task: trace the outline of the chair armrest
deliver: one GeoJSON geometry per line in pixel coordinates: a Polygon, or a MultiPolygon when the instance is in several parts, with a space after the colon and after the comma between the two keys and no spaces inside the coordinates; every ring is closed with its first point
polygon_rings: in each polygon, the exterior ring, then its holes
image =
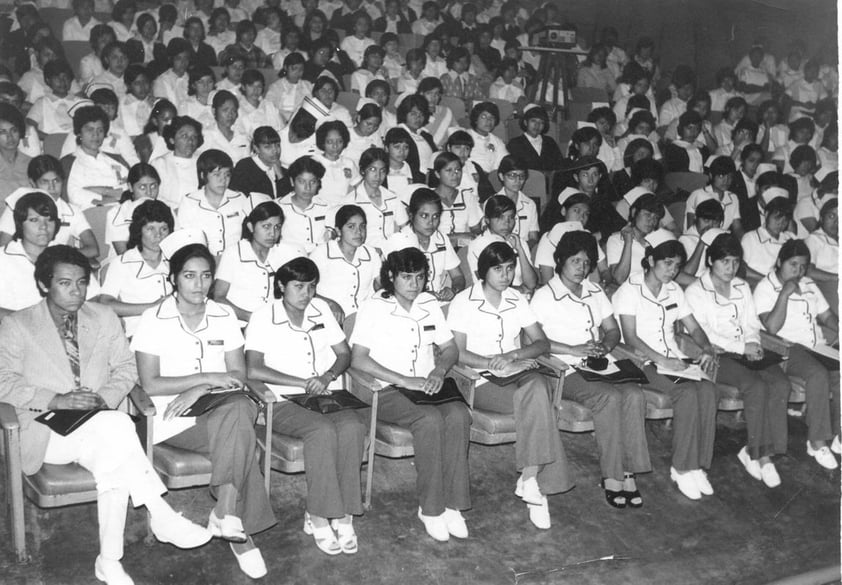
{"type": "Polygon", "coordinates": [[[793,344],[786,340],[778,336],[762,330],[760,332],[761,345],[763,349],[775,352],[781,355],[786,359],[789,355],[789,351],[793,344]]]}
{"type": "Polygon", "coordinates": [[[150,417],[156,415],[156,408],[151,399],[142,387],[138,383],[130,390],[129,397],[132,403],[139,414],[146,417],[150,417]]]}
{"type": "Polygon", "coordinates": [[[15,409],[11,404],[5,403],[0,403],[0,427],[5,431],[17,431],[20,427],[19,421],[15,409]]]}
{"type": "Polygon", "coordinates": [[[541,355],[535,360],[541,365],[547,367],[560,374],[566,371],[569,367],[567,364],[554,356],[550,355],[541,355]]]}
{"type": "Polygon", "coordinates": [[[246,386],[251,393],[256,396],[259,400],[265,404],[273,403],[277,401],[276,395],[264,382],[255,380],[248,380],[246,386]]]}
{"type": "Polygon", "coordinates": [[[468,366],[458,363],[451,367],[450,372],[459,376],[461,376],[469,380],[476,381],[480,379],[481,377],[478,372],[474,369],[468,366]]]}
{"type": "Polygon", "coordinates": [[[371,375],[356,368],[350,367],[347,371],[353,384],[355,384],[372,392],[378,392],[383,389],[379,381],[371,375]]]}

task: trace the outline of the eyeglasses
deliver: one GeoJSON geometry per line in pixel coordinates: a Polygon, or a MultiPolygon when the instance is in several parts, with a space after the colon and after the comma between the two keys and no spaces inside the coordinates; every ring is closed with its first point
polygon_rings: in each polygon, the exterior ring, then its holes
{"type": "Polygon", "coordinates": [[[527,176],[525,172],[516,172],[512,171],[505,174],[505,177],[510,180],[518,180],[525,181],[527,176]]]}

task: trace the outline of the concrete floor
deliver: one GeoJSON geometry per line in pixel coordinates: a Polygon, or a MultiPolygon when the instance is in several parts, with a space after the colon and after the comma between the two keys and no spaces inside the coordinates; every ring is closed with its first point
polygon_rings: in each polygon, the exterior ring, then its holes
{"type": "MultiPolygon", "coordinates": [[[[470,457],[474,508],[466,514],[471,538],[442,544],[432,542],[415,516],[413,461],[377,459],[373,510],[355,522],[361,549],[356,556],[327,557],[302,532],[304,476],[287,476],[273,472],[272,499],[280,524],[255,538],[268,564],[269,574],[262,582],[274,584],[538,584],[758,584],[840,563],[840,474],[822,469],[804,453],[805,427],[801,420],[790,418],[790,453],[775,461],[784,483],[772,491],[748,476],[735,457],[745,438],[745,427],[729,417],[718,426],[715,459],[709,475],[717,495],[694,503],[680,495],[668,479],[670,430],[661,423],[648,423],[648,438],[655,471],[638,479],[646,504],[639,510],[609,508],[602,495],[593,435],[562,435],[578,485],[573,491],[549,498],[554,528],[540,532],[528,522],[525,505],[511,493],[515,482],[513,446],[485,447],[472,445],[470,457]]],[[[93,563],[97,550],[94,506],[81,506],[41,515],[45,537],[40,552],[29,565],[13,564],[6,525],[0,528],[0,584],[94,584],[93,563]]],[[[199,550],[183,551],[161,544],[143,544],[143,515],[133,510],[130,514],[124,565],[137,584],[244,584],[252,581],[240,573],[226,544],[216,541],[199,550]]],[[[212,502],[204,488],[170,493],[172,505],[197,521],[205,519],[212,502]]]]}

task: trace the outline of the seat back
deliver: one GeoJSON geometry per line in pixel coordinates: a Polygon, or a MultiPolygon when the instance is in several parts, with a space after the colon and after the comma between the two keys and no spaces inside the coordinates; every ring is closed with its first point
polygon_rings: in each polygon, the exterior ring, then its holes
{"type": "Polygon", "coordinates": [[[61,159],[61,151],[68,135],[64,133],[60,133],[58,134],[45,134],[42,139],[43,143],[44,153],[52,156],[57,159],[61,159]]]}
{"type": "Polygon", "coordinates": [[[75,77],[78,79],[80,75],[80,66],[82,58],[92,52],[92,49],[90,43],[86,41],[66,41],[61,43],[64,50],[66,60],[70,65],[75,77]]]}
{"type": "Polygon", "coordinates": [[[682,191],[688,194],[707,185],[708,181],[707,175],[703,173],[685,172],[670,172],[665,175],[664,180],[665,185],[676,194],[682,191]]]}
{"type": "Polygon", "coordinates": [[[336,102],[348,109],[352,113],[356,111],[356,106],[360,99],[360,95],[358,93],[347,91],[340,91],[336,98],[336,102]]]}
{"type": "Polygon", "coordinates": [[[104,260],[107,255],[108,248],[105,244],[106,218],[108,212],[112,206],[96,206],[86,209],[84,212],[85,217],[90,225],[97,242],[100,244],[100,249],[99,260],[104,260]]]}
{"type": "Polygon", "coordinates": [[[474,281],[474,276],[470,268],[469,261],[468,263],[469,246],[465,245],[460,248],[457,252],[460,262],[460,269],[464,276],[466,288],[472,286],[474,281]]]}
{"type": "Polygon", "coordinates": [[[453,119],[457,121],[463,120],[467,115],[465,103],[461,98],[450,96],[443,96],[441,99],[441,105],[449,107],[453,115],[453,119]]]}
{"type": "Polygon", "coordinates": [[[549,197],[548,196],[546,177],[542,171],[531,169],[528,172],[528,177],[522,188],[523,192],[532,199],[537,199],[538,203],[539,215],[543,212],[547,205],[549,197]]]}
{"type": "Polygon", "coordinates": [[[609,102],[609,97],[606,91],[600,88],[584,87],[574,87],[570,89],[570,102],[609,102]]]}

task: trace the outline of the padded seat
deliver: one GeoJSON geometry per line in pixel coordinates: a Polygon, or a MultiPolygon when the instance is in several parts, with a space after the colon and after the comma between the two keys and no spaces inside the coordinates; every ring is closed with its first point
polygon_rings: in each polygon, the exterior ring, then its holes
{"type": "MultiPolygon", "coordinates": [[[[305,471],[304,454],[304,447],[302,439],[276,432],[272,433],[271,457],[270,468],[285,473],[299,473],[305,471]]],[[[261,457],[265,457],[265,425],[256,425],[257,442],[261,452],[261,457]]]]}
{"type": "Polygon", "coordinates": [[[96,484],[91,472],[74,463],[63,465],[44,464],[39,471],[32,475],[23,477],[23,483],[25,495],[40,507],[47,508],[70,503],[80,503],[89,502],[97,498],[96,484]],[[59,497],[63,499],[62,503],[58,504],[52,500],[59,497]],[[73,502],[67,502],[69,496],[73,502]]]}
{"type": "Polygon", "coordinates": [[[165,443],[160,443],[155,446],[153,454],[153,466],[168,487],[176,489],[209,483],[212,469],[211,462],[205,455],[192,451],[172,446],[165,443]]]}
{"type": "Polygon", "coordinates": [[[717,383],[718,395],[719,395],[718,410],[727,411],[736,411],[743,410],[744,406],[741,391],[736,387],[721,383],[717,383]]]}
{"type": "Polygon", "coordinates": [[[471,436],[470,440],[479,444],[494,445],[512,442],[516,441],[515,423],[513,414],[503,414],[485,410],[474,409],[471,411],[472,417],[471,436]]]}
{"type": "Polygon", "coordinates": [[[569,400],[561,399],[557,407],[557,423],[558,429],[567,432],[589,432],[594,430],[593,417],[590,409],[576,402],[569,400]]]}
{"type": "Polygon", "coordinates": [[[655,420],[668,419],[673,417],[673,412],[671,400],[668,395],[660,391],[653,389],[644,387],[643,390],[646,400],[646,419],[655,420]]]}
{"type": "Polygon", "coordinates": [[[414,455],[414,451],[412,435],[408,428],[403,427],[382,421],[377,421],[375,435],[375,450],[376,454],[392,458],[397,458],[410,456],[414,455]]]}
{"type": "Polygon", "coordinates": [[[789,379],[792,386],[788,402],[793,403],[802,403],[806,402],[806,392],[804,379],[794,376],[790,376],[789,379]]]}

